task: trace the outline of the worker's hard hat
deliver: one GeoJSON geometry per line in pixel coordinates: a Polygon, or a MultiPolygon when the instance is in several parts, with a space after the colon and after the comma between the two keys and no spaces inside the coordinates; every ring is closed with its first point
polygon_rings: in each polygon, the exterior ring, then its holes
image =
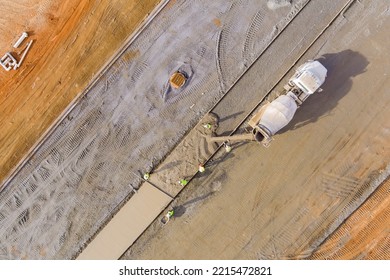
{"type": "Polygon", "coordinates": [[[212,125],[208,123],[204,124],[203,127],[207,129],[211,129],[212,125]]]}
{"type": "Polygon", "coordinates": [[[226,152],[230,152],[232,149],[232,147],[230,146],[231,145],[225,144],[225,150],[226,152]]]}

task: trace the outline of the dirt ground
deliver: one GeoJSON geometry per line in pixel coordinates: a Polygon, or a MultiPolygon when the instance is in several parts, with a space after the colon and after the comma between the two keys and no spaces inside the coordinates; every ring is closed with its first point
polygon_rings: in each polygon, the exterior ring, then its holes
{"type": "MultiPolygon", "coordinates": [[[[387,259],[388,239],[388,183],[383,184],[359,210],[360,206],[389,175],[390,149],[389,97],[387,90],[389,83],[389,61],[385,53],[390,44],[386,29],[389,23],[389,6],[385,1],[373,4],[368,1],[360,1],[354,3],[309,51],[302,60],[317,57],[329,70],[323,93],[311,97],[299,110],[291,124],[276,137],[270,148],[266,149],[251,143],[237,145],[230,154],[219,153],[206,167],[208,173],[197,175],[170,206],[177,210],[177,215],[168,226],[161,227],[158,218],[147,230],[127,251],[122,259],[247,259],[360,258],[387,259]],[[350,221],[342,222],[350,216],[350,221]]],[[[252,71],[256,72],[256,63],[229,94],[236,91],[246,92],[245,78],[250,77],[252,71]]],[[[217,131],[220,135],[224,133],[222,121],[217,131]]],[[[257,88],[254,80],[250,87],[257,88]]]]}
{"type": "MultiPolygon", "coordinates": [[[[165,227],[159,221],[168,208],[164,209],[147,230],[135,241],[129,237],[129,250],[121,257],[125,259],[293,259],[310,258],[320,246],[364,201],[389,174],[389,96],[386,91],[389,85],[389,58],[384,56],[390,44],[386,28],[389,24],[389,5],[385,2],[355,1],[340,15],[333,19],[349,1],[324,2],[320,0],[270,1],[172,1],[150,24],[67,115],[39,148],[0,193],[0,258],[72,258],[89,244],[100,238],[102,233],[109,237],[111,222],[115,220],[115,233],[121,233],[121,226],[131,232],[131,221],[142,232],[137,220],[119,208],[131,208],[131,202],[139,199],[142,172],[151,171],[150,183],[171,196],[177,196],[168,207],[174,207],[176,215],[165,227]],[[238,143],[228,155],[221,148],[208,163],[204,173],[197,174],[198,165],[215,152],[216,146],[207,142],[205,134],[215,133],[225,135],[244,127],[241,123],[263,98],[271,99],[278,95],[287,77],[292,75],[294,67],[313,57],[319,59],[329,70],[323,92],[310,97],[298,111],[292,122],[276,136],[268,150],[255,143],[238,143]],[[172,90],[167,83],[170,74],[179,69],[189,75],[188,83],[181,91],[172,90]],[[192,181],[184,188],[177,183],[182,177],[192,181]],[[208,130],[202,124],[211,122],[212,129],[208,130]],[[204,114],[211,108],[216,117],[204,114]],[[196,21],[189,24],[188,17],[196,21]],[[118,216],[127,221],[122,224],[118,216]]],[[[156,202],[154,213],[160,208],[156,202]]]]}
{"type": "Polygon", "coordinates": [[[0,44],[1,57],[7,52],[18,53],[22,48],[16,50],[12,47],[23,31],[27,31],[34,42],[21,67],[17,70],[5,71],[1,66],[0,71],[0,183],[4,180],[44,133],[68,106],[87,86],[102,67],[106,64],[125,42],[131,34],[161,0],[140,1],[136,0],[100,1],[81,1],[71,0],[67,1],[51,0],[23,0],[19,1],[1,0],[0,5],[3,14],[0,20],[0,29],[2,37],[0,44]]]}
{"type": "Polygon", "coordinates": [[[390,260],[390,254],[390,180],[387,179],[351,216],[333,233],[319,247],[309,259],[371,259],[390,260]]]}
{"type": "MultiPolygon", "coordinates": [[[[211,143],[207,141],[208,137],[214,135],[218,127],[218,118],[211,113],[205,116],[189,133],[185,138],[164,161],[158,168],[154,170],[147,182],[144,182],[131,198],[97,235],[77,257],[77,259],[118,259],[125,252],[129,245],[134,242],[167,205],[171,203],[173,198],[186,187],[178,183],[182,179],[189,181],[194,174],[198,169],[200,164],[204,164],[211,155],[216,151],[218,147],[215,143],[211,143]],[[111,242],[116,239],[115,246],[111,242]],[[129,219],[129,217],[136,217],[136,219],[129,219]],[[155,199],[157,194],[160,199],[155,199]],[[185,153],[185,157],[181,156],[185,153]],[[154,205],[150,205],[152,201],[154,205]]],[[[180,210],[175,209],[178,214],[180,210]]],[[[202,175],[209,174],[207,172],[202,175]]]]}
{"type": "MultiPolygon", "coordinates": [[[[206,112],[210,110],[276,37],[281,36],[282,32],[310,1],[297,0],[292,4],[270,9],[266,2],[250,1],[205,1],[189,0],[182,2],[171,2],[156,16],[123,53],[56,126],[49,136],[5,186],[0,194],[0,210],[3,215],[0,233],[2,241],[0,251],[2,258],[72,258],[112,217],[121,206],[133,196],[133,191],[140,187],[142,173],[150,170],[164,159],[206,112]],[[188,75],[186,86],[178,90],[170,88],[168,82],[170,75],[179,69],[188,75]]],[[[297,38],[291,42],[297,52],[301,49],[301,39],[297,38]]],[[[288,54],[278,57],[278,64],[272,69],[278,69],[288,54]]],[[[323,8],[337,9],[340,3],[334,3],[323,8]]],[[[315,34],[316,26],[305,41],[309,40],[315,34]]],[[[271,71],[264,77],[274,77],[271,71]]]]}

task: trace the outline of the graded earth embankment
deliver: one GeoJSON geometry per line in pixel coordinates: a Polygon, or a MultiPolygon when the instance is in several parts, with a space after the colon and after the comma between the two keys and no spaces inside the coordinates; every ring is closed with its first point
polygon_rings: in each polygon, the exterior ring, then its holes
{"type": "Polygon", "coordinates": [[[359,208],[334,232],[328,237],[324,243],[319,246],[310,259],[371,259],[390,260],[390,178],[383,182],[373,194],[365,201],[363,205],[359,208]]]}
{"type": "Polygon", "coordinates": [[[25,42],[34,39],[32,46],[20,68],[7,72],[0,66],[0,183],[5,179],[26,154],[73,100],[92,80],[109,59],[113,56],[142,21],[156,6],[161,0],[80,1],[76,0],[63,1],[57,0],[24,0],[20,1],[0,0],[0,6],[3,13],[0,19],[0,33],[2,37],[0,44],[0,58],[7,52],[14,52],[15,56],[24,48],[13,49],[13,45],[25,30],[29,35],[25,42]]]}

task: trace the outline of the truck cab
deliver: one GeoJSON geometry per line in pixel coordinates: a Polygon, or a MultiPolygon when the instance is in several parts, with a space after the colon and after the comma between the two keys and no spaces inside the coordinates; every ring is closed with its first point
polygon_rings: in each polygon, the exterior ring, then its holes
{"type": "Polygon", "coordinates": [[[285,87],[287,92],[291,92],[296,96],[290,96],[296,99],[295,100],[299,107],[307,98],[307,97],[317,91],[321,91],[320,87],[324,82],[326,78],[327,74],[327,70],[320,62],[311,60],[300,66],[296,71],[294,75],[290,78],[288,83],[285,87]]]}

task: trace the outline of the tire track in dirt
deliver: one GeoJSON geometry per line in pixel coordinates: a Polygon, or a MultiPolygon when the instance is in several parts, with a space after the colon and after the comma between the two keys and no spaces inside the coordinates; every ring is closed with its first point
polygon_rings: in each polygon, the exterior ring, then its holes
{"type": "Polygon", "coordinates": [[[326,194],[335,198],[343,198],[349,195],[354,192],[356,188],[360,183],[360,181],[354,178],[350,178],[336,175],[337,174],[323,173],[323,175],[321,179],[321,187],[326,194]]]}
{"type": "MultiPolygon", "coordinates": [[[[88,118],[91,111],[81,114],[90,102],[96,101],[96,96],[87,95],[82,98],[80,106],[72,108],[68,113],[65,120],[59,125],[59,132],[44,143],[48,151],[35,155],[34,162],[44,161],[50,151],[56,150],[59,158],[67,158],[67,160],[59,166],[52,166],[57,167],[56,178],[46,183],[38,182],[41,186],[44,185],[48,188],[68,183],[62,177],[69,177],[73,179],[68,184],[73,186],[78,185],[75,192],[78,196],[75,203],[82,205],[89,205],[90,209],[97,210],[87,216],[81,217],[79,213],[88,210],[81,206],[72,210],[75,219],[86,221],[86,224],[78,223],[73,225],[62,232],[68,232],[68,237],[64,239],[69,243],[75,242],[80,243],[84,237],[74,233],[82,231],[89,226],[96,230],[100,221],[110,217],[98,217],[99,213],[109,213],[113,210],[112,201],[107,199],[102,203],[97,201],[87,202],[88,198],[105,197],[111,192],[116,195],[116,202],[121,201],[120,192],[115,191],[115,188],[130,192],[126,187],[130,185],[134,187],[137,183],[137,179],[132,178],[132,182],[122,183],[127,176],[117,174],[121,172],[126,172],[130,169],[135,169],[134,165],[145,162],[149,164],[150,160],[148,154],[156,152],[146,142],[138,143],[133,142],[144,137],[153,139],[155,135],[155,125],[159,122],[172,119],[172,110],[163,109],[159,116],[153,108],[155,99],[149,98],[145,101],[152,108],[147,112],[151,117],[146,125],[135,120],[131,129],[131,135],[127,138],[131,144],[127,143],[121,154],[121,149],[116,149],[117,155],[111,153],[99,156],[100,151],[105,149],[116,141],[114,137],[116,129],[122,130],[121,124],[125,115],[117,112],[128,110],[128,105],[132,103],[128,96],[122,94],[116,103],[105,105],[107,99],[103,99],[98,106],[105,117],[98,121],[97,125],[91,123],[88,136],[84,134],[84,130],[78,131],[85,138],[95,139],[88,148],[83,147],[78,135],[72,134],[66,137],[72,145],[76,146],[77,150],[69,150],[63,151],[57,147],[58,143],[54,139],[63,139],[66,134],[63,130],[73,131],[82,125],[81,121],[88,118]],[[115,124],[106,127],[101,124],[109,120],[115,124]],[[95,181],[89,179],[94,176],[88,174],[99,174],[95,181]],[[131,158],[139,159],[138,163],[130,163],[131,158]],[[75,124],[75,118],[79,118],[80,122],[75,124]],[[88,188],[92,183],[95,188],[88,188]],[[133,150],[130,156],[127,151],[133,150]]],[[[101,94],[107,94],[108,90],[112,91],[115,84],[121,82],[119,73],[123,70],[126,64],[119,60],[117,65],[108,72],[103,82],[90,86],[101,94]]],[[[190,85],[186,94],[193,88],[197,91],[202,88],[209,89],[215,88],[215,82],[207,81],[200,86],[196,84],[190,85]]],[[[168,140],[166,146],[153,159],[155,165],[174,141],[168,140]]],[[[64,237],[62,233],[59,238],[49,238],[54,242],[62,240],[56,244],[63,244],[64,237]]],[[[173,99],[169,99],[173,104],[183,100],[183,96],[179,95],[173,99]]],[[[188,99],[195,103],[199,97],[192,96],[188,99]]],[[[154,75],[144,70],[140,75],[154,75]]],[[[183,131],[174,137],[179,137],[185,133],[186,127],[183,131]]],[[[26,167],[33,171],[31,164],[27,162],[26,167]]],[[[45,256],[52,256],[55,249],[45,256]]],[[[132,81],[131,87],[138,81],[132,81]]],[[[56,249],[60,246],[53,245],[56,249]]],[[[148,59],[143,61],[149,63],[148,59]]],[[[133,90],[138,91],[139,87],[133,90]]],[[[8,194],[4,192],[4,197],[8,194]]],[[[201,109],[198,114],[202,113],[201,109]]]]}
{"type": "Polygon", "coordinates": [[[315,259],[389,259],[390,237],[389,239],[390,209],[389,205],[390,201],[389,191],[390,189],[390,181],[388,178],[358,209],[347,218],[345,222],[341,224],[339,228],[332,233],[314,252],[309,258],[315,259]]]}
{"type": "MultiPolygon", "coordinates": [[[[242,54],[234,50],[235,48],[228,48],[228,42],[232,41],[231,34],[231,29],[237,28],[237,23],[238,17],[230,16],[225,19],[225,23],[218,36],[216,54],[217,70],[221,91],[226,94],[243,75],[246,71],[242,71],[241,74],[232,76],[230,70],[235,61],[240,61],[241,56],[244,56],[243,64],[239,66],[243,69],[246,69],[252,65],[272,44],[281,32],[286,28],[308,3],[308,0],[302,0],[293,5],[292,9],[285,18],[278,22],[274,22],[275,18],[272,20],[270,25],[267,21],[267,27],[273,28],[272,29],[271,33],[266,35],[261,42],[264,44],[255,50],[250,50],[257,55],[251,55],[255,58],[250,61],[244,59],[249,57],[249,53],[247,53],[248,49],[246,49],[249,43],[246,36],[242,38],[242,46],[237,45],[236,48],[241,48],[242,50],[242,54]],[[235,56],[239,59],[231,59],[235,56]],[[227,83],[231,86],[226,87],[227,83]]],[[[242,33],[252,35],[252,30],[256,25],[255,21],[256,19],[256,14],[260,14],[265,8],[261,7],[260,11],[255,12],[249,25],[242,33]]],[[[234,11],[230,14],[234,15],[236,9],[242,5],[241,1],[233,3],[229,10],[234,11]]],[[[263,30],[267,30],[263,24],[263,30]]],[[[248,40],[252,41],[253,37],[248,40]]],[[[253,10],[248,12],[253,13],[253,10]]]]}
{"type": "MultiPolygon", "coordinates": [[[[119,202],[132,191],[125,188],[133,182],[122,184],[118,184],[124,175],[119,175],[119,171],[124,172],[143,170],[150,161],[147,157],[151,152],[154,156],[152,164],[155,164],[164,157],[164,153],[169,151],[169,149],[175,145],[175,139],[181,139],[186,133],[202,112],[201,111],[189,122],[188,126],[179,130],[170,129],[169,135],[164,135],[168,138],[174,138],[167,141],[162,149],[152,149],[150,142],[156,139],[156,127],[162,126],[169,124],[167,121],[173,118],[181,118],[177,108],[169,109],[163,108],[160,115],[152,108],[157,104],[153,103],[161,97],[158,94],[149,96],[144,100],[150,109],[145,112],[149,118],[147,123],[140,123],[139,119],[134,120],[133,127],[130,128],[134,137],[128,136],[129,143],[120,149],[116,149],[115,154],[109,152],[105,153],[100,153],[97,151],[103,151],[114,142],[115,129],[121,130],[122,116],[122,112],[129,111],[129,106],[136,98],[140,99],[144,98],[141,93],[153,93],[160,92],[151,87],[147,88],[138,87],[134,89],[133,95],[118,94],[118,99],[111,103],[105,105],[108,99],[103,98],[100,104],[96,95],[89,94],[80,104],[81,108],[75,108],[67,117],[74,118],[78,117],[82,120],[88,113],[80,114],[92,101],[97,102],[97,106],[101,107],[103,114],[108,115],[103,120],[113,122],[106,127],[107,123],[99,122],[100,129],[96,131],[92,130],[90,134],[84,138],[95,137],[95,133],[100,140],[93,143],[96,153],[93,154],[93,161],[96,166],[91,167],[86,159],[84,167],[86,169],[92,168],[94,174],[99,173],[104,177],[99,179],[100,185],[96,182],[92,182],[96,189],[89,188],[90,183],[78,176],[81,172],[81,161],[77,154],[73,159],[78,164],[78,168],[74,168],[75,165],[72,159],[69,163],[69,171],[62,166],[60,172],[63,172],[60,177],[65,177],[74,175],[74,180],[68,184],[77,185],[77,190],[76,194],[82,194],[76,199],[78,203],[89,205],[91,210],[101,206],[101,213],[90,213],[91,217],[85,224],[72,225],[71,230],[73,230],[73,241],[69,237],[68,241],[73,244],[74,239],[77,239],[75,243],[79,244],[83,242],[76,232],[75,228],[88,227],[91,221],[97,222],[89,229],[92,231],[97,230],[100,225],[99,222],[107,218],[107,215],[99,216],[103,213],[112,213],[114,205],[119,202]],[[94,199],[98,197],[104,197],[107,204],[99,205],[102,203],[94,199]],[[115,201],[113,202],[105,198],[110,194],[115,194],[115,201]],[[125,153],[124,150],[133,151],[130,155],[125,153]],[[134,164],[134,159],[137,159],[137,165],[134,164]],[[94,201],[88,200],[89,196],[94,201]],[[140,89],[142,92],[136,95],[140,89]]],[[[109,82],[111,94],[115,94],[113,86],[115,81],[119,79],[118,70],[125,64],[121,64],[114,68],[108,74],[108,79],[96,86],[100,94],[103,89],[107,87],[107,81],[109,82]]],[[[179,174],[180,176],[193,173],[197,168],[196,164],[184,160],[185,172],[179,174]]],[[[174,99],[172,103],[178,103],[179,100],[184,100],[184,96],[193,88],[199,84],[191,84],[187,89],[189,90],[184,94],[174,99]]],[[[87,208],[81,208],[79,212],[74,208],[71,215],[77,219],[81,219],[81,212],[87,208]]],[[[70,120],[65,123],[63,128],[72,130],[77,122],[70,122],[70,120]]],[[[195,95],[188,98],[189,104],[196,101],[200,97],[195,95]]],[[[149,75],[153,81],[160,76],[153,73],[142,72],[149,75]]],[[[202,109],[205,110],[218,96],[208,97],[211,101],[202,109]]],[[[215,82],[209,82],[200,88],[212,87],[215,82]]],[[[49,146],[53,144],[52,139],[46,143],[52,151],[53,146],[49,146]]],[[[54,183],[58,186],[65,182],[60,180],[54,183]]],[[[160,88],[161,83],[158,80],[156,88],[160,88]]],[[[41,161],[45,159],[46,154],[42,155],[41,161]]],[[[40,162],[38,154],[36,162],[40,162]]],[[[198,70],[198,76],[203,72],[198,70]]],[[[62,234],[58,239],[63,240],[62,234]]],[[[138,116],[143,116],[143,111],[138,116]]],[[[33,166],[27,166],[32,170],[33,166]]],[[[160,77],[165,82],[167,80],[160,77]]],[[[85,150],[81,148],[81,153],[85,150]]],[[[192,117],[188,114],[187,118],[192,117]]],[[[54,138],[60,138],[58,135],[54,138]]],[[[64,133],[60,131],[59,134],[64,133]]]]}
{"type": "MultiPolygon", "coordinates": [[[[354,180],[355,177],[354,174],[348,174],[356,171],[350,168],[349,167],[349,159],[347,159],[342,166],[343,167],[339,167],[338,164],[335,164],[338,168],[330,170],[336,170],[335,174],[329,172],[325,172],[322,174],[318,174],[321,176],[320,183],[325,173],[326,175],[331,174],[331,178],[341,182],[341,189],[346,185],[353,184],[359,185],[359,189],[361,186],[361,189],[357,190],[355,197],[351,197],[351,200],[344,203],[340,204],[340,208],[338,210],[342,209],[344,211],[340,216],[349,215],[346,213],[352,209],[350,208],[355,208],[360,203],[359,200],[372,190],[372,188],[377,186],[371,186],[370,183],[374,177],[377,177],[373,174],[367,177],[360,174],[361,178],[365,178],[363,179],[361,184],[359,180],[354,180]],[[344,169],[343,165],[347,166],[348,172],[344,169]],[[353,178],[352,181],[347,178],[353,178]],[[344,178],[346,180],[341,180],[344,178]],[[366,178],[367,180],[369,182],[366,182],[366,178]]],[[[321,235],[323,229],[317,222],[310,226],[311,235],[306,231],[302,239],[308,238],[307,239],[313,238],[313,232],[320,233],[321,235]]],[[[355,143],[351,143],[347,141],[337,148],[331,151],[333,154],[337,152],[338,153],[342,151],[339,151],[344,149],[345,152],[345,147],[349,146],[355,143]]],[[[308,250],[306,247],[306,250],[302,250],[296,257],[303,258],[301,257],[307,256],[310,252],[310,247],[308,250]]],[[[332,224],[332,218],[328,219],[323,219],[319,222],[324,223],[328,223],[332,224]]],[[[358,130],[354,136],[358,137],[362,137],[358,130]]],[[[289,252],[285,251],[280,251],[285,254],[283,255],[294,256],[289,254],[289,252]]],[[[310,166],[310,162],[305,161],[303,164],[310,166]]],[[[320,145],[321,149],[326,149],[325,145],[320,145]]],[[[246,185],[247,181],[243,181],[241,185],[246,185]]],[[[371,125],[366,123],[364,124],[367,128],[371,125]]],[[[292,139],[287,139],[291,142],[295,143],[292,139]]],[[[299,220],[305,216],[298,216],[299,220]]],[[[304,139],[300,139],[302,140],[297,142],[305,142],[304,139]]],[[[283,170],[283,168],[279,166],[279,170],[283,170]]],[[[200,256],[195,253],[191,255],[200,256]]],[[[348,186],[347,191],[350,191],[350,188],[348,186]]],[[[299,154],[299,150],[297,148],[297,154],[299,154]]],[[[314,184],[315,188],[318,184],[314,184]]],[[[243,242],[241,238],[239,242],[243,242]]],[[[199,243],[199,247],[203,244],[199,243]]],[[[310,182],[305,181],[305,184],[310,182]]],[[[200,248],[196,253],[199,253],[200,248]]],[[[337,147],[337,140],[335,145],[337,147]]],[[[265,180],[264,177],[260,179],[265,180]]],[[[278,158],[275,154],[274,157],[278,158]]],[[[372,166],[373,169],[377,168],[372,166]]],[[[297,240],[301,242],[303,240],[297,240]]],[[[216,252],[215,255],[219,255],[216,252]]],[[[345,136],[350,137],[351,135],[345,136]]],[[[354,154],[353,151],[350,153],[354,154]]],[[[242,177],[245,178],[244,174],[242,177]]],[[[326,138],[328,142],[329,139],[326,138]]],[[[339,220],[335,222],[340,222],[339,220]]],[[[377,108],[377,110],[381,110],[377,108]]],[[[207,233],[206,231],[205,229],[205,233],[207,233]]],[[[223,238],[226,236],[222,236],[223,238]]],[[[315,150],[316,151],[319,149],[315,150]]],[[[276,175],[278,174],[273,174],[276,175]]],[[[173,253],[174,256],[174,252],[173,253]]]]}
{"type": "MultiPolygon", "coordinates": [[[[230,30],[233,26],[235,22],[232,21],[238,20],[237,14],[239,11],[240,5],[242,5],[242,0],[239,1],[236,1],[232,3],[229,9],[229,16],[225,18],[225,23],[223,27],[218,36],[217,43],[217,52],[216,57],[217,55],[216,63],[217,61],[217,67],[221,91],[225,93],[226,91],[226,84],[229,77],[226,75],[229,73],[230,65],[227,61],[229,56],[226,55],[228,50],[229,42],[229,36],[230,30]]],[[[231,53],[228,54],[231,55],[231,53]]]]}
{"type": "MultiPolygon", "coordinates": [[[[41,140],[41,135],[61,113],[86,83],[90,81],[91,75],[88,71],[97,72],[89,69],[98,67],[102,59],[111,53],[112,48],[123,42],[128,35],[128,30],[135,29],[134,25],[144,17],[142,11],[155,4],[151,2],[131,8],[133,4],[127,1],[121,15],[114,15],[115,10],[112,4],[102,3],[98,6],[85,2],[69,1],[61,4],[57,1],[23,1],[16,3],[6,0],[2,0],[8,12],[4,18],[4,22],[1,26],[7,29],[3,43],[15,41],[15,32],[29,31],[31,38],[36,40],[25,62],[19,72],[1,73],[3,97],[0,102],[3,112],[2,117],[6,118],[2,125],[2,150],[0,158],[4,163],[0,173],[2,182],[5,177],[24,156],[37,140],[41,140]],[[112,16],[113,20],[109,19],[104,34],[98,27],[97,22],[108,16],[112,16]],[[121,22],[127,23],[114,33],[107,31],[112,29],[114,25],[121,22]],[[15,23],[15,13],[19,17],[25,17],[23,24],[15,23]],[[101,43],[102,33],[107,43],[101,43]],[[80,50],[80,46],[86,42],[85,47],[80,50]],[[58,96],[57,92],[66,92],[58,96]],[[109,8],[109,12],[103,10],[109,8]],[[20,134],[23,136],[13,137],[20,134]],[[73,57],[74,52],[78,53],[73,57]]],[[[119,1],[116,5],[123,5],[119,1]]]]}
{"type": "Polygon", "coordinates": [[[243,54],[243,58],[245,62],[246,65],[248,61],[249,61],[253,59],[252,55],[252,50],[254,47],[254,43],[261,38],[259,35],[263,29],[261,28],[265,15],[265,11],[261,9],[262,10],[258,11],[252,20],[249,28],[248,29],[245,37],[246,37],[244,44],[243,54]]]}

